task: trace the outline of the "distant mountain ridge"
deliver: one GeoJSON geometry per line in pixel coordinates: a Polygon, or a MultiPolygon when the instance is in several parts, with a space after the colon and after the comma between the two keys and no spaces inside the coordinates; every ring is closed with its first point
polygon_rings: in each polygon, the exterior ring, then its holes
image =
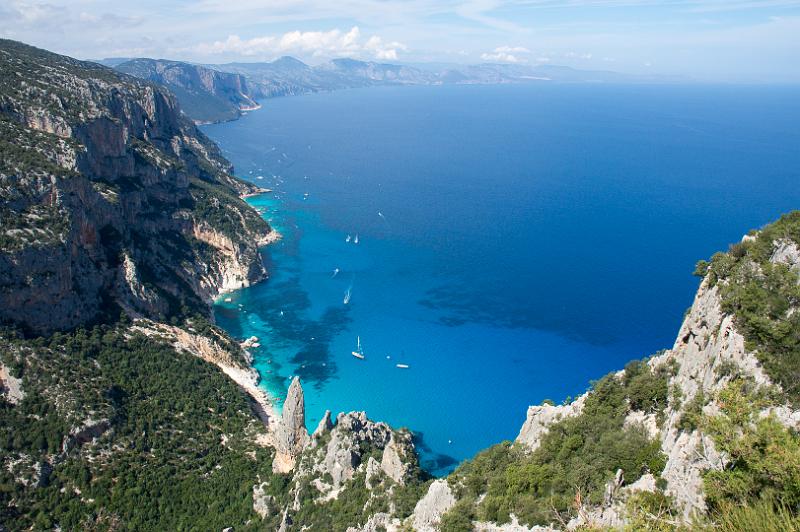
{"type": "Polygon", "coordinates": [[[572,69],[566,66],[489,63],[469,65],[439,65],[432,67],[364,61],[348,58],[334,59],[314,67],[288,55],[270,62],[234,63],[201,65],[161,59],[106,59],[99,61],[128,74],[162,84],[172,90],[180,101],[185,113],[197,122],[217,122],[238,118],[242,112],[255,108],[258,99],[382,85],[500,84],[553,82],[558,83],[632,83],[675,82],[671,77],[636,76],[610,71],[572,69]]]}
{"type": "Polygon", "coordinates": [[[258,104],[253,99],[245,77],[239,74],[226,72],[178,61],[139,58],[125,61],[114,66],[118,71],[166,86],[177,96],[185,113],[198,122],[218,122],[238,118],[242,111],[258,108],[258,104]]]}

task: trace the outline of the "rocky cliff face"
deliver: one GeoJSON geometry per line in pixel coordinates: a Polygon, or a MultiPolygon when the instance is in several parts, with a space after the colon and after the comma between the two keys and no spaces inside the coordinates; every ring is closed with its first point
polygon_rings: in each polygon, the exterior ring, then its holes
{"type": "MultiPolygon", "coordinates": [[[[728,307],[721,292],[742,281],[733,277],[723,279],[709,269],[681,326],[673,348],[649,359],[650,368],[669,367],[674,368],[668,382],[670,393],[668,404],[660,416],[633,411],[629,414],[626,423],[637,424],[659,441],[665,460],[664,469],[655,477],[647,474],[632,484],[610,481],[607,487],[608,496],[602,505],[584,508],[580,515],[569,523],[569,528],[591,525],[617,527],[625,526],[628,519],[625,501],[637,491],[657,492],[657,482],[663,483],[663,493],[673,500],[682,520],[704,515],[707,510],[704,477],[709,471],[723,471],[732,466],[730,457],[716,448],[714,437],[703,429],[703,423],[686,421],[692,416],[712,418],[721,412],[720,393],[734,381],[744,381],[755,390],[766,390],[774,397],[769,406],[761,407],[760,417],[772,416],[787,428],[797,430],[800,425],[800,413],[778,384],[768,375],[760,358],[758,341],[747,341],[741,330],[742,322],[728,307]]],[[[783,220],[771,227],[780,227],[755,236],[746,236],[731,254],[743,255],[744,267],[758,279],[762,271],[772,265],[786,266],[796,286],[799,281],[800,249],[795,241],[799,236],[774,238],[772,232],[783,234],[783,220]],[[762,265],[741,247],[754,242],[759,238],[760,251],[767,259],[762,265]]],[[[533,452],[554,423],[580,414],[589,395],[585,394],[572,403],[560,406],[543,405],[529,407],[527,418],[516,441],[533,452]]],[[[777,319],[783,321],[780,327],[793,327],[791,319],[795,312],[797,301],[791,298],[776,304],[781,310],[777,319]]],[[[772,291],[774,302],[784,297],[772,291]]],[[[728,259],[720,254],[720,262],[728,259]]]]}
{"type": "Polygon", "coordinates": [[[162,319],[188,308],[204,308],[220,291],[248,285],[266,276],[256,247],[271,230],[264,221],[237,196],[255,189],[230,175],[231,165],[219,155],[218,149],[182,115],[174,97],[163,89],[91,63],[82,62],[9,41],[0,41],[0,201],[0,218],[3,222],[0,238],[0,320],[20,325],[35,333],[69,328],[101,319],[122,309],[130,315],[162,319]]]}
{"type": "Polygon", "coordinates": [[[252,110],[259,107],[249,86],[244,76],[235,73],[223,72],[202,66],[176,61],[149,59],[135,59],[116,65],[115,69],[130,75],[166,86],[177,96],[185,113],[197,122],[214,122],[234,119],[240,116],[242,111],[252,110]]]}

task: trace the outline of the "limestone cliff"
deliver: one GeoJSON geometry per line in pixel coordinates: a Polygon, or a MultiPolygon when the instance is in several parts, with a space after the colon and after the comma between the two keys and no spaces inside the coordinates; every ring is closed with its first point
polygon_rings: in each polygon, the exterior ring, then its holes
{"type": "Polygon", "coordinates": [[[15,324],[37,333],[69,328],[104,319],[121,309],[130,315],[161,319],[183,313],[186,308],[203,308],[221,291],[245,286],[266,276],[257,248],[271,228],[238,197],[256,188],[231,176],[232,165],[220,156],[218,149],[182,115],[174,97],[164,89],[95,64],[83,62],[6,40],[0,42],[0,219],[0,321],[15,324]]]}
{"type": "Polygon", "coordinates": [[[114,68],[125,73],[166,86],[176,95],[184,112],[195,121],[203,123],[237,119],[243,111],[252,110],[259,107],[244,76],[234,73],[224,72],[198,65],[177,61],[140,58],[118,64],[114,68]]]}
{"type": "MultiPolygon", "coordinates": [[[[716,416],[720,411],[719,394],[734,380],[746,380],[754,389],[771,390],[771,396],[777,396],[768,407],[762,407],[761,416],[771,416],[790,429],[797,430],[800,425],[800,413],[778,383],[766,373],[763,363],[763,352],[768,349],[755,340],[747,340],[742,331],[744,319],[731,310],[732,287],[745,282],[731,274],[725,277],[710,267],[685,317],[673,347],[649,360],[650,368],[669,367],[673,369],[668,381],[670,393],[668,405],[660,416],[633,411],[628,414],[626,424],[637,424],[659,442],[665,458],[665,466],[658,476],[646,475],[634,483],[626,483],[623,477],[616,485],[609,480],[607,500],[601,506],[586,506],[567,528],[591,525],[622,528],[628,520],[624,501],[637,491],[657,492],[656,481],[663,483],[664,493],[674,501],[681,519],[687,521],[707,512],[703,477],[710,471],[722,471],[731,465],[731,458],[716,448],[714,439],[700,424],[686,421],[691,416],[716,416]]],[[[790,225],[797,216],[788,216],[756,235],[747,236],[726,255],[718,254],[719,270],[732,272],[731,257],[735,257],[747,275],[746,280],[764,286],[769,282],[762,277],[772,265],[782,265],[796,287],[800,252],[796,240],[800,237],[790,225]],[[765,260],[760,263],[757,258],[760,254],[765,260]]],[[[561,406],[531,406],[517,442],[533,451],[555,423],[581,414],[589,392],[572,403],[561,406]]],[[[781,322],[782,331],[791,331],[797,301],[791,297],[777,304],[782,309],[774,320],[781,322]]],[[[770,288],[775,302],[787,297],[770,288]]]]}

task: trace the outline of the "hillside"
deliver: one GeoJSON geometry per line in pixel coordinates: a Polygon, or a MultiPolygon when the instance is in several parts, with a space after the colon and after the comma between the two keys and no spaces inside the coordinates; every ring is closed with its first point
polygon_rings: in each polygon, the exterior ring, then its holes
{"type": "Polygon", "coordinates": [[[254,100],[244,76],[237,74],[222,72],[201,66],[175,61],[148,59],[134,59],[114,65],[115,69],[130,75],[166,86],[176,95],[184,112],[196,122],[219,122],[238,118],[242,111],[255,109],[259,106],[254,100]]]}
{"type": "Polygon", "coordinates": [[[182,112],[172,93],[159,86],[106,68],[9,41],[0,41],[0,210],[3,219],[0,260],[0,530],[313,530],[356,531],[697,530],[800,530],[800,390],[797,383],[800,366],[800,212],[792,212],[696,266],[701,285],[672,347],[599,379],[576,400],[530,406],[515,442],[501,442],[464,463],[447,478],[433,479],[420,469],[412,432],[368,419],[363,412],[327,414],[312,433],[306,430],[304,393],[299,379],[293,379],[280,414],[261,389],[246,346],[213,325],[208,303],[221,293],[267,277],[258,249],[277,235],[239,196],[259,191],[234,177],[230,164],[182,112]]]}
{"type": "MultiPolygon", "coordinates": [[[[229,163],[181,111],[173,95],[161,87],[92,63],[82,62],[10,41],[0,41],[0,137],[3,235],[0,252],[0,530],[84,530],[273,529],[290,520],[285,510],[307,484],[289,474],[303,449],[285,443],[288,432],[258,384],[247,351],[212,323],[209,304],[219,293],[259,281],[267,275],[257,248],[275,238],[274,232],[239,196],[258,192],[257,188],[234,177],[229,163]]],[[[304,521],[323,524],[334,507],[344,512],[338,528],[358,514],[365,497],[386,492],[397,481],[407,485],[403,513],[412,508],[424,476],[418,469],[397,467],[399,449],[413,461],[409,438],[390,429],[353,414],[329,433],[336,446],[338,490],[349,495],[319,507],[306,500],[304,521]],[[384,481],[385,473],[373,472],[369,487],[353,478],[359,460],[381,455],[389,446],[396,481],[384,481]]]]}
{"type": "Polygon", "coordinates": [[[584,71],[561,66],[482,63],[475,65],[404,65],[340,58],[314,66],[308,65],[297,59],[286,56],[270,62],[236,63],[203,66],[182,62],[159,59],[107,60],[100,61],[133,76],[159,83],[169,88],[176,96],[186,114],[197,122],[218,122],[238,118],[243,111],[255,108],[259,99],[373,86],[404,85],[531,83],[551,82],[560,83],[623,83],[674,82],[674,79],[634,76],[608,71],[584,71]]]}
{"type": "Polygon", "coordinates": [[[7,40],[0,43],[0,125],[2,238],[0,242],[0,321],[40,333],[106,320],[122,309],[131,315],[163,319],[187,314],[187,308],[205,308],[218,293],[262,279],[266,275],[256,246],[269,237],[270,227],[237,196],[257,188],[232,176],[230,163],[221,157],[217,148],[182,115],[173,96],[158,86],[116,73],[111,69],[58,56],[7,40]]]}

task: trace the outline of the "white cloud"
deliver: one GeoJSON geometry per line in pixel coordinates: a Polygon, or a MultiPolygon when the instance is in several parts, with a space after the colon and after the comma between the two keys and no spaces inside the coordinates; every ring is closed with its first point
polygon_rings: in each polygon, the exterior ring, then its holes
{"type": "Polygon", "coordinates": [[[481,59],[485,61],[512,63],[521,63],[528,62],[526,58],[520,56],[520,54],[531,54],[530,50],[524,47],[518,46],[514,47],[510,46],[501,46],[495,48],[493,51],[480,54],[481,59]]]}
{"type": "Polygon", "coordinates": [[[518,63],[524,62],[524,59],[518,58],[517,56],[510,54],[500,52],[502,53],[485,53],[481,54],[481,59],[485,61],[497,62],[518,63]]]}
{"type": "Polygon", "coordinates": [[[405,45],[397,41],[385,42],[381,37],[374,35],[363,41],[359,27],[355,26],[345,32],[339,29],[327,31],[293,31],[278,35],[272,35],[243,39],[237,35],[231,35],[225,40],[195,45],[191,50],[206,55],[228,54],[246,56],[273,56],[285,54],[310,55],[316,57],[330,57],[363,55],[383,60],[397,60],[399,51],[408,50],[405,45]]]}

